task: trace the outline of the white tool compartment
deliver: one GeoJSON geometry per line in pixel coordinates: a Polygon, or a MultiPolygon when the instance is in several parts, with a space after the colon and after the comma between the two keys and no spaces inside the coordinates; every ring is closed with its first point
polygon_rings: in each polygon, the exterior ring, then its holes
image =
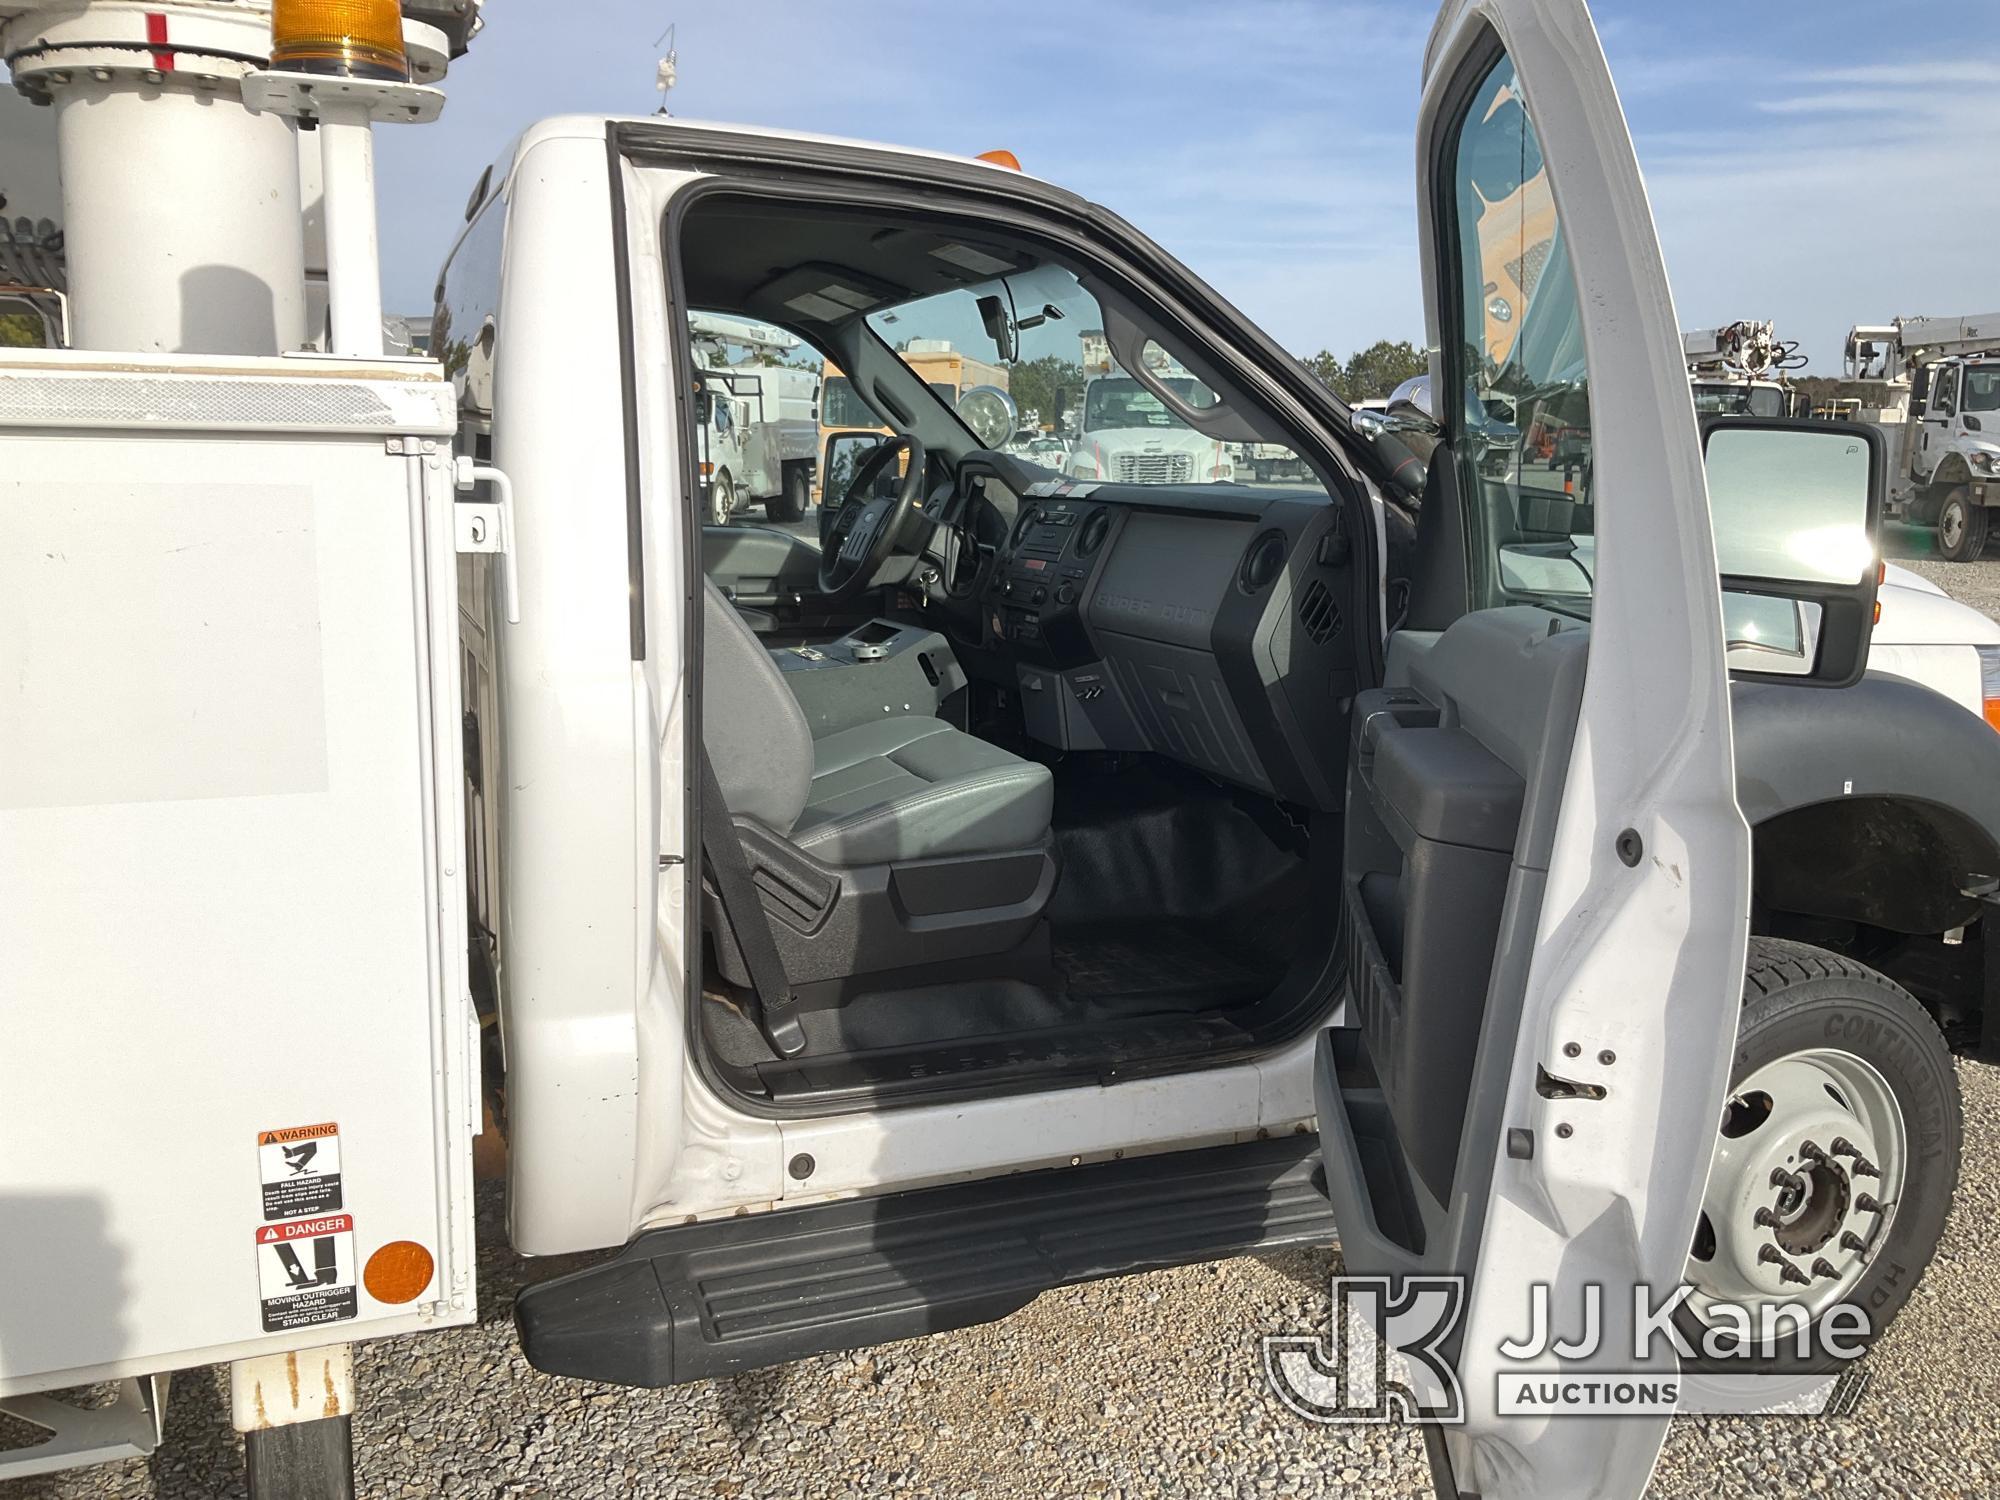
{"type": "Polygon", "coordinates": [[[478,1118],[477,1033],[467,989],[449,382],[422,361],[168,357],[140,366],[100,354],[10,351],[0,363],[0,1396],[471,1321],[475,1315],[470,1143],[478,1118]],[[436,1269],[411,1291],[426,1254],[436,1269]]]}

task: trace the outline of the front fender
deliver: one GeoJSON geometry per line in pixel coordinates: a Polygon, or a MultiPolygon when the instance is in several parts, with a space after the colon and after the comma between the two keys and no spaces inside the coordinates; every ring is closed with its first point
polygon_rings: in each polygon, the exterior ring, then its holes
{"type": "Polygon", "coordinates": [[[1816,803],[1858,796],[1888,797],[1932,803],[1955,811],[1979,828],[2000,849],[2000,734],[1955,702],[1929,687],[1883,672],[1869,671],[1851,688],[1831,689],[1786,684],[1731,682],[1738,796],[1746,818],[1753,826],[1777,814],[1816,803]]]}

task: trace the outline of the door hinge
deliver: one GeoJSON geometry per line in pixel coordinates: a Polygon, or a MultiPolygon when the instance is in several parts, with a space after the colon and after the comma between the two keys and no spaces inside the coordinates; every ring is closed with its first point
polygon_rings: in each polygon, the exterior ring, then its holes
{"type": "Polygon", "coordinates": [[[459,553],[491,553],[500,555],[505,597],[505,616],[509,624],[520,622],[520,592],[513,523],[513,493],[510,479],[499,468],[477,464],[469,456],[459,455],[453,461],[453,487],[461,494],[472,494],[480,483],[490,484],[495,497],[493,501],[459,500],[454,506],[456,549],[459,553]]]}

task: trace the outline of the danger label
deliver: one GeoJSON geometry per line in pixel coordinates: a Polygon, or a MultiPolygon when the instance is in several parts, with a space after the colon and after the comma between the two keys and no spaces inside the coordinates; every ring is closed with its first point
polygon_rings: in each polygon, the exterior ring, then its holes
{"type": "Polygon", "coordinates": [[[255,1231],[263,1330],[270,1333],[353,1319],[358,1309],[352,1216],[342,1213],[263,1225],[255,1231]]]}
{"type": "Polygon", "coordinates": [[[330,1213],[343,1207],[338,1124],[326,1123],[262,1131],[258,1132],[258,1155],[262,1193],[262,1217],[267,1221],[330,1213]]]}

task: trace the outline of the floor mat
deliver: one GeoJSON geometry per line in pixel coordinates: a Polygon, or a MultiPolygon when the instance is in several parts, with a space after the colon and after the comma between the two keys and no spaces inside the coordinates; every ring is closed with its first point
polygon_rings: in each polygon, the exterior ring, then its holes
{"type": "Polygon", "coordinates": [[[1073,1000],[1104,1000],[1127,997],[1199,997],[1207,1004],[1226,1004],[1264,992],[1276,979],[1275,973],[1255,968],[1226,953],[1186,927],[1148,924],[1072,930],[1056,936],[1054,960],[1073,1000]]]}

